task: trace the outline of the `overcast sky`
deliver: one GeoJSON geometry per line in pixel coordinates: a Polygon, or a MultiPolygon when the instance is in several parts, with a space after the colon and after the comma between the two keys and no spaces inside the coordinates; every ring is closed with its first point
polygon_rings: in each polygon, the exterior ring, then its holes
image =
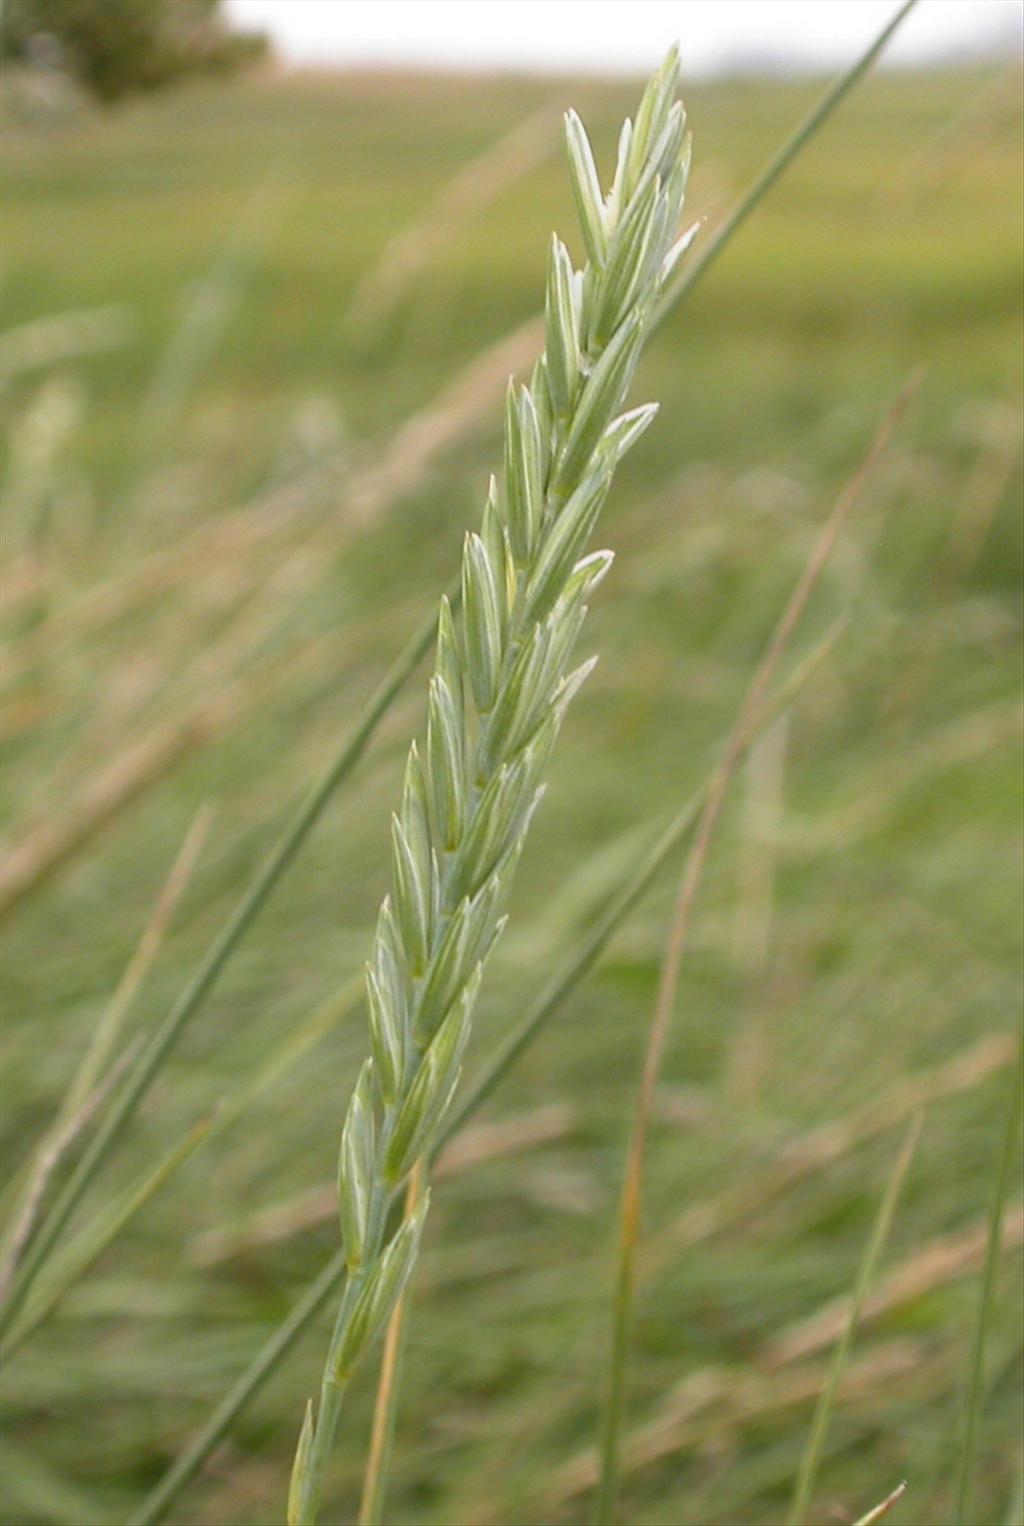
{"type": "MultiPolygon", "coordinates": [[[[286,62],[317,65],[376,65],[616,72],[650,70],[673,39],[680,40],[685,73],[694,76],[762,61],[775,67],[832,67],[851,60],[895,10],[895,0],[228,0],[229,12],[238,23],[266,29],[286,62]]],[[[1010,56],[1019,49],[1024,11],[1021,0],[920,0],[891,45],[886,61],[908,65],[951,54],[998,49],[1010,56]]]]}

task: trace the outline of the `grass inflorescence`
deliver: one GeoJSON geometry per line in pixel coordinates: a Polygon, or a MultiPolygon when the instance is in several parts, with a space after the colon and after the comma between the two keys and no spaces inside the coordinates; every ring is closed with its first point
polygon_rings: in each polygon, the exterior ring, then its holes
{"type": "Polygon", "coordinates": [[[466,535],[458,623],[447,598],[442,600],[425,744],[409,750],[400,811],[392,818],[392,892],[383,902],[366,977],[371,1049],[354,1089],[342,1133],[337,1193],[348,1277],[329,1347],[318,1409],[306,1408],[288,1502],[292,1526],[315,1522],[342,1397],[358,1361],[390,1315],[414,1266],[430,1193],[392,1232],[387,1219],[394,1196],[439,1135],[456,1088],[484,963],[504,924],[504,907],[527,831],[541,796],[544,771],[567,708],[593,664],[571,665],[590,596],[609,570],[611,554],[586,551],[619,461],[653,419],[652,406],[620,413],[658,297],[691,241],[679,228],[690,159],[674,49],[643,95],[635,120],[623,124],[612,187],[603,195],[586,132],[574,111],[565,120],[568,166],[588,264],[578,271],[558,237],[550,245],[545,302],[545,349],[527,386],[508,386],[501,475],[492,481],[479,532],[466,535]]]}

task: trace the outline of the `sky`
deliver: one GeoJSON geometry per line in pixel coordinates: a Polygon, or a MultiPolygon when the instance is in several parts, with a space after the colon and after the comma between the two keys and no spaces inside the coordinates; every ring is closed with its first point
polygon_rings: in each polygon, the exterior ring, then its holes
{"type": "MultiPolygon", "coordinates": [[[[267,30],[285,63],[326,67],[371,66],[632,73],[652,69],[673,39],[680,41],[685,75],[702,76],[749,66],[795,69],[838,67],[854,58],[897,8],[894,0],[227,0],[228,13],[237,24],[267,30]]],[[[887,62],[907,65],[994,48],[1010,57],[1019,52],[1024,14],[1022,0],[919,0],[887,51],[887,62]]]]}

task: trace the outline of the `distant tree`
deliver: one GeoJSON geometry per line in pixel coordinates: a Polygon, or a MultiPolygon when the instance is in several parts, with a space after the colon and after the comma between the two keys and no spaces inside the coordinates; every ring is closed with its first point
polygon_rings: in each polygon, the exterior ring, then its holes
{"type": "Polygon", "coordinates": [[[268,50],[265,34],[233,31],[224,17],[221,0],[3,0],[0,15],[0,41],[4,58],[58,64],[98,99],[107,104],[132,93],[162,87],[191,74],[229,72],[263,55],[268,50]]]}

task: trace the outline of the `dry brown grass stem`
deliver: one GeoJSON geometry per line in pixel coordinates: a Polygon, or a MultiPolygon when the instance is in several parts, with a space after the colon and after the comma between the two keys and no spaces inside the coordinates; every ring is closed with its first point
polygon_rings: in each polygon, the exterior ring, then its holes
{"type": "Polygon", "coordinates": [[[980,452],[952,522],[935,589],[935,603],[944,607],[973,570],[989,535],[993,520],[1019,462],[1022,442],[1019,409],[1015,402],[1007,404],[1003,417],[980,452]]]}
{"type": "Polygon", "coordinates": [[[432,404],[413,416],[401,429],[377,463],[365,468],[346,495],[345,519],[360,526],[371,519],[399,495],[412,489],[440,453],[465,436],[484,418],[489,418],[496,403],[503,397],[510,375],[518,375],[533,361],[538,346],[544,340],[542,320],[533,317],[499,339],[466,366],[432,404]]]}
{"type": "MultiPolygon", "coordinates": [[[[909,1257],[889,1273],[867,1297],[861,1317],[862,1324],[879,1318],[897,1308],[907,1305],[925,1293],[976,1270],[980,1265],[987,1244],[988,1225],[980,1222],[965,1230],[936,1239],[909,1257]]],[[[798,1323],[765,1350],[760,1364],[767,1371],[774,1371],[831,1345],[844,1328],[849,1310],[849,1297],[844,1295],[824,1306],[812,1316],[798,1323]]],[[[1007,1248],[1020,1246],[1024,1237],[1024,1204],[1019,1202],[1006,1210],[1003,1220],[1003,1244],[1007,1248]]]]}
{"type": "Polygon", "coordinates": [[[27,735],[56,714],[58,707],[50,698],[36,690],[25,689],[14,696],[4,705],[2,730],[4,742],[9,743],[16,737],[27,735]]]}
{"type": "Polygon", "coordinates": [[[696,895],[726,792],[749,740],[781,658],[867,479],[883,455],[919,384],[921,374],[915,373],[901,390],[885,416],[860,465],[848,481],[821,530],[751,682],[726,745],[724,758],[713,778],[682,875],[672,915],[646,1049],[626,1161],[618,1229],[611,1358],[600,1507],[602,1519],[610,1519],[614,1511],[617,1441],[625,1398],[625,1372],[635,1280],[644,1163],[655,1094],[676,999],[683,956],[688,939],[696,895]]]}
{"type": "Polygon", "coordinates": [[[311,675],[337,671],[337,635],[333,630],[283,654],[253,671],[233,677],[221,690],[200,698],[178,715],[157,722],[145,735],[131,740],[72,794],[71,802],[59,816],[41,810],[6,849],[0,867],[0,917],[11,911],[143,795],[162,781],[184,757],[222,737],[248,714],[272,700],[281,688],[290,692],[311,675]]]}
{"type": "MultiPolygon", "coordinates": [[[[466,365],[432,402],[411,417],[362,469],[355,472],[343,490],[341,507],[300,534],[300,542],[288,561],[292,578],[321,565],[325,542],[335,546],[346,533],[362,528],[418,483],[439,455],[472,432],[502,398],[509,375],[521,372],[532,360],[543,335],[541,319],[532,319],[506,334],[466,365]]],[[[283,530],[292,533],[304,496],[292,485],[201,526],[175,545],[151,553],[126,573],[96,587],[65,606],[5,653],[5,683],[18,679],[54,647],[87,635],[185,582],[194,591],[196,581],[218,576],[225,565],[269,541],[274,548],[283,530]]]]}
{"type": "Polygon", "coordinates": [[[764,1063],[765,1037],[765,1006],[763,994],[770,959],[777,846],[783,814],[783,787],[789,719],[785,714],[751,746],[745,769],[746,783],[743,805],[743,822],[738,851],[737,887],[733,937],[736,959],[748,991],[752,1009],[734,1047],[725,1089],[733,1108],[751,1107],[758,1095],[764,1063]]]}
{"type": "MultiPolygon", "coordinates": [[[[178,715],[158,720],[145,734],[130,739],[73,793],[71,800],[57,816],[48,807],[42,819],[28,825],[6,851],[0,875],[0,916],[7,912],[88,843],[186,756],[225,732],[266,695],[269,675],[243,676],[254,640],[262,639],[274,614],[270,599],[233,625],[225,657],[212,651],[201,666],[208,683],[233,667],[237,673],[215,694],[191,701],[178,715]]],[[[412,418],[397,435],[383,461],[360,474],[351,484],[344,521],[351,526],[363,526],[418,481],[438,452],[468,430],[501,396],[509,374],[521,370],[538,346],[539,322],[532,320],[505,337],[470,364],[432,406],[412,418]]],[[[323,565],[323,527],[273,569],[271,587],[299,595],[309,574],[323,565]]],[[[337,524],[325,526],[333,542],[338,540],[337,524]]]]}
{"type": "Polygon", "coordinates": [[[635,1227],[640,1173],[651,1106],[676,997],[679,973],[687,939],[697,890],[724,798],[786,647],[867,479],[884,453],[920,382],[916,374],[902,389],[879,428],[860,466],[846,485],[822,529],[755,674],[729,738],[723,760],[711,786],[679,888],[666,947],[642,1077],[635,1140],[631,1148],[624,1199],[629,1203],[628,1221],[635,1227]]]}
{"type": "Polygon", "coordinates": [[[180,722],[163,724],[116,755],[86,785],[63,813],[44,816],[5,850],[0,868],[0,915],[5,915],[67,860],[90,841],[150,786],[164,777],[175,762],[229,724],[237,716],[237,692],[230,691],[197,708],[180,722]]]}
{"type": "Polygon", "coordinates": [[[345,323],[350,334],[364,337],[384,322],[426,266],[476,215],[549,156],[558,135],[552,130],[559,114],[547,104],[518,123],[450,178],[422,216],[404,226],[385,246],[377,262],[364,274],[353,293],[345,323]]]}
{"type": "MultiPolygon", "coordinates": [[[[408,1285],[400,1296],[387,1323],[378,1377],[370,1441],[367,1456],[359,1514],[359,1526],[378,1526],[382,1513],[384,1489],[393,1437],[396,1402],[410,1293],[408,1285]]],[[[427,1175],[426,1161],[421,1158],[411,1173],[405,1192],[404,1215],[406,1220],[412,1219],[423,1198],[427,1175]]]]}
{"type": "Polygon", "coordinates": [[[148,553],[129,568],[96,585],[48,613],[47,620],[5,648],[3,674],[5,686],[14,684],[50,653],[71,642],[82,640],[144,605],[150,605],[185,582],[194,590],[198,581],[219,576],[225,567],[231,567],[239,556],[276,537],[302,505],[302,494],[293,487],[274,492],[202,524],[169,545],[148,553]]]}
{"type": "Polygon", "coordinates": [[[895,215],[909,220],[924,199],[934,195],[940,185],[945,189],[957,174],[976,164],[989,138],[997,131],[1001,114],[1018,115],[1021,89],[1020,63],[1016,59],[993,78],[989,78],[955,111],[951,111],[938,130],[904,160],[899,169],[877,192],[880,215],[891,217],[895,215]]]}
{"type": "Polygon", "coordinates": [[[69,1112],[77,1109],[97,1083],[116,1043],[124,1018],[163,944],[176,909],[191,879],[216,814],[216,807],[205,801],[196,812],[159,894],[152,913],[108,1006],[96,1028],[91,1043],[73,1080],[64,1105],[69,1112]]]}
{"type": "Polygon", "coordinates": [[[883,1500],[855,1523],[855,1526],[873,1526],[887,1515],[905,1494],[908,1486],[906,1481],[903,1481],[883,1500]]]}
{"type": "Polygon", "coordinates": [[[24,1193],[20,1211],[8,1237],[8,1243],[0,1278],[0,1303],[4,1299],[12,1277],[29,1242],[50,1182],[61,1161],[85,1129],[135,1055],[139,1046],[138,1039],[127,1047],[108,1072],[72,1113],[55,1124],[44,1140],[33,1163],[32,1173],[24,1193]]]}
{"type": "Polygon", "coordinates": [[[915,650],[886,708],[906,719],[912,713],[928,686],[944,642],[950,636],[945,612],[954,607],[955,598],[977,563],[1020,458],[1021,436],[1019,409],[1009,406],[1001,423],[980,450],[973,469],[962,492],[935,575],[931,596],[932,607],[944,617],[924,623],[925,641],[915,650]]]}
{"type": "MultiPolygon", "coordinates": [[[[826,1367],[819,1362],[791,1374],[787,1369],[827,1351],[841,1333],[849,1316],[848,1295],[830,1302],[760,1349],[743,1369],[707,1368],[692,1374],[672,1390],[653,1418],[627,1436],[622,1453],[622,1469],[634,1472],[753,1418],[785,1406],[810,1404],[820,1395],[826,1367]],[[706,1417],[720,1405],[725,1413],[706,1417]]],[[[867,1298],[860,1318],[861,1328],[944,1286],[977,1271],[985,1254],[989,1226],[980,1221],[965,1230],[930,1242],[894,1268],[867,1298]]],[[[899,1378],[927,1378],[927,1365],[919,1341],[899,1340],[874,1348],[849,1367],[843,1386],[844,1402],[860,1397],[869,1402],[899,1378]]],[[[598,1451],[591,1448],[573,1458],[555,1477],[546,1504],[560,1505],[592,1489],[599,1477],[598,1451]]],[[[1018,1202],[1003,1215],[1003,1244],[1018,1248],[1024,1241],[1024,1204],[1018,1202]]]]}
{"type": "MultiPolygon", "coordinates": [[[[827,1374],[827,1363],[815,1362],[796,1372],[767,1376],[753,1369],[705,1368],[693,1374],[673,1391],[671,1400],[653,1420],[632,1432],[623,1445],[622,1470],[635,1473],[689,1448],[722,1447],[743,1424],[784,1410],[809,1406],[818,1398],[827,1374]]],[[[844,1403],[870,1402],[890,1384],[916,1376],[922,1369],[921,1353],[916,1342],[898,1339],[876,1348],[850,1364],[844,1383],[844,1403]]],[[[556,1474],[544,1502],[553,1509],[589,1491],[598,1480],[597,1452],[590,1451],[577,1455],[556,1474]]]]}
{"type": "Polygon", "coordinates": [[[205,642],[201,636],[191,656],[183,661],[181,646],[181,614],[177,614],[164,642],[164,663],[153,662],[144,682],[129,683],[122,689],[112,684],[85,733],[76,738],[74,749],[48,783],[49,795],[74,794],[80,787],[81,759],[108,756],[112,747],[129,748],[155,730],[185,723],[196,707],[195,695],[209,696],[240,682],[238,714],[241,718],[250,703],[246,692],[251,689],[253,700],[262,694],[262,677],[259,673],[260,652],[303,591],[294,559],[270,562],[258,573],[243,566],[240,593],[231,592],[236,604],[213,638],[205,642]],[[156,696],[166,708],[165,713],[145,720],[156,696]],[[140,736],[131,736],[132,722],[141,722],[140,736]],[[257,675],[247,684],[248,674],[257,675]]]}
{"type": "Polygon", "coordinates": [[[0,607],[9,619],[19,605],[38,595],[46,585],[49,575],[49,564],[35,549],[21,553],[10,561],[0,576],[0,607]]]}
{"type": "Polygon", "coordinates": [[[897,808],[905,790],[919,786],[925,776],[965,764],[994,752],[1018,739],[1024,726],[1024,710],[1016,699],[995,701],[933,732],[921,746],[903,754],[889,757],[878,771],[877,782],[849,803],[829,813],[820,823],[800,829],[796,840],[801,848],[837,851],[864,834],[882,826],[890,812],[897,808]]]}
{"type": "MultiPolygon", "coordinates": [[[[484,407],[497,403],[509,372],[522,369],[530,357],[537,340],[531,325],[526,325],[483,354],[432,405],[413,417],[397,434],[382,460],[356,475],[347,486],[342,514],[308,529],[284,559],[274,539],[262,574],[248,573],[244,596],[225,631],[183,671],[178,663],[176,639],[171,645],[177,687],[187,675],[190,694],[227,682],[250,669],[262,643],[286,610],[303,595],[328,563],[328,552],[340,543],[339,525],[350,531],[365,527],[416,485],[438,452],[472,426],[484,407]]],[[[239,533],[245,521],[232,514],[219,543],[201,542],[198,566],[191,553],[173,568],[175,578],[184,571],[208,577],[212,556],[231,563],[248,548],[239,533]]],[[[134,695],[129,714],[137,714],[156,691],[167,689],[167,673],[158,670],[141,695],[134,695]]],[[[156,729],[188,726],[187,716],[196,704],[190,697],[175,722],[162,719],[156,729]]],[[[93,728],[109,751],[110,716],[104,716],[93,728]]],[[[145,744],[145,738],[123,738],[120,747],[132,750],[145,744]]],[[[262,524],[275,518],[265,505],[254,511],[262,524]]],[[[261,528],[256,542],[262,549],[267,536],[261,528]]],[[[162,569],[150,569],[158,580],[162,569]]]]}
{"type": "Polygon", "coordinates": [[[16,377],[30,371],[47,369],[69,359],[117,348],[131,336],[133,326],[131,309],[124,303],[47,315],[6,330],[0,337],[0,389],[4,388],[16,377]]]}
{"type": "Polygon", "coordinates": [[[992,1033],[943,1064],[914,1077],[897,1081],[889,1090],[854,1113],[809,1130],[789,1142],[765,1170],[756,1171],[738,1188],[689,1207],[644,1258],[644,1273],[651,1273],[680,1252],[751,1216],[785,1190],[816,1173],[826,1169],[858,1146],[891,1130],[921,1107],[972,1090],[1012,1063],[1016,1050],[1012,1036],[992,1033]]]}
{"type": "Polygon", "coordinates": [[[0,1284],[1,1298],[31,1233],[53,1174],[134,1055],[138,1043],[131,1044],[106,1075],[102,1074],[116,1045],[123,1021],[165,938],[175,910],[189,882],[213,820],[214,809],[204,803],[195,816],[157,898],[157,902],[110,1001],[97,1024],[51,1128],[47,1132],[32,1164],[22,1196],[22,1207],[10,1236],[10,1247],[0,1284]]]}

